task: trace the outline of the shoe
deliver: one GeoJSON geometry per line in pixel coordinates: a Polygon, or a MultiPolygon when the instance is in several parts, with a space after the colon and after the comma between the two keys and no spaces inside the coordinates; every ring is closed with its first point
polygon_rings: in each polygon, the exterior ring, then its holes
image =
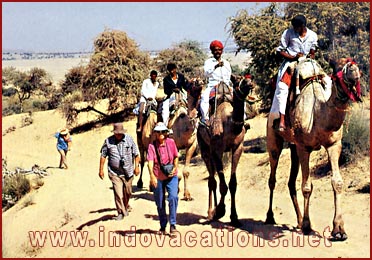
{"type": "Polygon", "coordinates": [[[166,233],[165,227],[161,227],[159,231],[156,233],[159,235],[165,235],[166,233]]]}
{"type": "Polygon", "coordinates": [[[170,236],[173,237],[177,235],[175,234],[179,231],[177,231],[175,225],[171,225],[170,228],[170,236]]]}
{"type": "Polygon", "coordinates": [[[120,213],[121,214],[117,214],[119,215],[113,218],[113,219],[117,221],[119,221],[123,219],[124,217],[124,215],[120,213]]]}
{"type": "Polygon", "coordinates": [[[200,124],[206,127],[209,127],[210,125],[209,119],[202,119],[200,122],[200,124]]]}

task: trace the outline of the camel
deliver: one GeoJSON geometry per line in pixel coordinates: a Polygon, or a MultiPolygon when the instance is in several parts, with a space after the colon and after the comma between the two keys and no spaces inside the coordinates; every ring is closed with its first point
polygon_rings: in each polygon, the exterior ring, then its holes
{"type": "Polygon", "coordinates": [[[196,129],[198,125],[197,110],[197,102],[199,98],[202,88],[199,79],[191,82],[188,93],[187,98],[187,105],[178,98],[176,102],[176,109],[173,116],[169,121],[168,128],[172,129],[173,133],[173,138],[175,141],[178,150],[185,149],[186,156],[185,157],[185,164],[182,173],[184,181],[184,200],[188,201],[193,200],[187,186],[188,182],[188,178],[190,174],[189,167],[191,159],[197,147],[196,129]]]}
{"type": "Polygon", "coordinates": [[[332,84],[331,93],[327,94],[317,76],[306,79],[300,94],[295,100],[295,106],[289,105],[289,122],[290,126],[283,132],[277,131],[278,120],[274,119],[274,115],[270,114],[267,123],[267,148],[269,155],[270,165],[271,171],[268,183],[270,190],[269,207],[266,222],[268,224],[275,224],[274,215],[272,208],[273,200],[273,194],[276,181],[275,177],[279,159],[283,146],[283,141],[290,142],[291,162],[290,175],[288,185],[291,198],[297,217],[298,228],[301,228],[304,234],[308,234],[312,232],[309,211],[310,198],[313,188],[309,166],[309,158],[312,151],[318,150],[323,146],[327,151],[332,173],[331,183],[334,191],[334,201],[335,209],[333,221],[333,229],[331,235],[331,240],[338,241],[342,241],[347,239],[341,209],[341,197],[343,186],[343,182],[338,163],[342,146],[341,142],[343,130],[343,123],[351,101],[356,101],[361,102],[361,96],[359,78],[360,80],[360,73],[357,65],[353,62],[348,62],[341,71],[334,75],[332,84]],[[298,204],[296,190],[296,180],[299,169],[299,165],[301,165],[302,177],[302,183],[301,188],[304,199],[304,213],[303,218],[298,204]]]}
{"type": "Polygon", "coordinates": [[[143,188],[143,184],[142,177],[144,165],[146,160],[146,156],[149,144],[155,140],[155,136],[152,134],[154,126],[156,125],[158,116],[157,115],[157,110],[156,103],[152,101],[148,101],[145,108],[146,114],[143,119],[145,122],[143,125],[142,131],[141,132],[137,132],[137,142],[140,154],[140,162],[141,166],[139,178],[137,182],[137,186],[140,190],[141,189],[143,188]]]}
{"type": "MultiPolygon", "coordinates": [[[[210,116],[211,127],[207,127],[200,124],[197,131],[197,137],[202,157],[209,173],[208,184],[209,191],[208,214],[208,221],[219,219],[225,215],[225,199],[228,189],[230,189],[231,201],[231,225],[236,226],[240,226],[241,224],[238,219],[235,202],[235,197],[237,185],[236,173],[236,169],[243,150],[243,143],[246,130],[244,127],[244,111],[245,99],[252,88],[252,80],[243,78],[234,80],[234,86],[239,85],[234,89],[233,100],[232,104],[228,101],[224,99],[221,104],[216,104],[215,113],[210,116]],[[231,175],[228,187],[226,183],[224,173],[224,167],[222,159],[224,152],[232,152],[231,175]],[[220,181],[220,191],[221,197],[217,206],[216,183],[215,176],[216,171],[220,181]],[[212,195],[215,203],[212,206],[212,195]]],[[[219,89],[222,89],[225,84],[221,81],[219,89]]]]}

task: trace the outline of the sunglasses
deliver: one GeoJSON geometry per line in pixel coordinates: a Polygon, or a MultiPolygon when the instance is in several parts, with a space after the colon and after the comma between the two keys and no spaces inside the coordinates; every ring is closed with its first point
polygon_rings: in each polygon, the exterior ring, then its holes
{"type": "Polygon", "coordinates": [[[164,134],[168,132],[169,131],[164,130],[162,131],[156,131],[156,133],[159,133],[164,134]]]}

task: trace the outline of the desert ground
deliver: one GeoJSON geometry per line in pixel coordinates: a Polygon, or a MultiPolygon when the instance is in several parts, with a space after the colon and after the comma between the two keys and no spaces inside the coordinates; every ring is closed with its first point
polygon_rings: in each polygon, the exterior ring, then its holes
{"type": "MultiPolygon", "coordinates": [[[[25,114],[2,117],[2,157],[7,160],[9,170],[18,167],[29,169],[35,164],[48,168],[49,175],[43,178],[44,186],[30,192],[13,207],[2,213],[2,256],[14,258],[28,257],[89,258],[212,258],[272,258],[281,257],[308,258],[315,257],[330,258],[347,257],[370,258],[370,194],[357,192],[370,181],[370,158],[361,158],[357,163],[340,169],[345,182],[342,200],[342,208],[348,240],[341,242],[330,242],[327,238],[331,230],[334,211],[330,172],[318,170],[313,179],[314,188],[310,204],[310,215],[313,229],[319,233],[304,237],[296,228],[296,218],[287,187],[290,163],[289,148],[283,151],[277,173],[277,183],[274,196],[274,212],[277,225],[264,225],[269,201],[268,177],[269,173],[268,153],[258,151],[257,147],[265,137],[266,117],[262,114],[250,120],[251,128],[245,136],[244,149],[237,171],[238,187],[236,196],[237,210],[242,226],[233,230],[229,225],[230,205],[230,194],[226,198],[226,215],[218,221],[206,221],[208,201],[207,170],[199,154],[192,161],[189,189],[194,200],[183,201],[183,179],[181,183],[180,199],[178,205],[177,228],[180,234],[175,238],[157,235],[159,223],[153,195],[148,189],[149,178],[146,166],[143,173],[145,186],[141,191],[136,186],[138,176],[133,181],[133,194],[130,203],[133,209],[122,221],[111,220],[116,214],[111,182],[106,175],[103,181],[98,176],[99,152],[105,138],[111,135],[112,125],[105,125],[72,135],[73,143],[72,151],[68,155],[69,170],[58,169],[59,158],[54,134],[58,128],[65,126],[65,120],[58,110],[33,113],[33,124],[21,128],[22,119],[25,114]],[[45,241],[37,244],[35,238],[36,234],[45,235],[45,241]],[[10,126],[15,126],[15,131],[4,134],[10,126]],[[77,241],[79,235],[82,239],[77,241]]],[[[321,149],[311,155],[311,168],[324,164],[327,158],[325,150],[321,149]]],[[[135,137],[135,119],[129,118],[124,123],[129,135],[135,137]]],[[[79,124],[94,120],[97,115],[90,113],[79,116],[79,124]]],[[[301,190],[301,175],[297,181],[298,202],[303,205],[301,190]]],[[[364,109],[369,116],[369,105],[353,109],[364,109]]],[[[229,166],[226,175],[229,180],[229,166]]]]}

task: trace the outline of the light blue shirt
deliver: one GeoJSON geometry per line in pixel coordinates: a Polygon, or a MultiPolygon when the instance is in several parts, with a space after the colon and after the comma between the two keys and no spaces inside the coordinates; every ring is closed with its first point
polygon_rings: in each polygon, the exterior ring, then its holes
{"type": "Polygon", "coordinates": [[[308,55],[311,49],[316,50],[318,43],[317,44],[318,39],[317,34],[313,31],[307,28],[307,30],[306,34],[304,38],[300,38],[299,34],[292,28],[284,31],[282,35],[280,45],[277,49],[277,51],[285,51],[289,54],[295,57],[297,53],[303,53],[304,55],[308,55]]]}
{"type": "MultiPolygon", "coordinates": [[[[60,132],[57,132],[55,135],[55,136],[57,139],[57,150],[63,150],[67,151],[68,149],[68,145],[66,141],[64,139],[60,134],[60,132]]],[[[72,139],[73,138],[69,137],[68,141],[72,141],[72,139]]]]}

